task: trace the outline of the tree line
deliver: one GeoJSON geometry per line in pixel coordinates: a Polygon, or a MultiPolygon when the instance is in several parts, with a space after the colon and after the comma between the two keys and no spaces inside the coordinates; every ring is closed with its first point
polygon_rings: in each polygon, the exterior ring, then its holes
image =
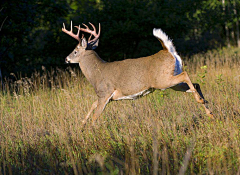
{"type": "Polygon", "coordinates": [[[11,0],[5,0],[1,2],[0,11],[1,14],[0,19],[0,75],[9,77],[10,73],[22,72],[27,74],[39,69],[43,66],[64,66],[64,58],[73,50],[76,45],[76,41],[61,31],[63,21],[69,29],[71,19],[74,25],[91,22],[97,27],[100,22],[102,27],[99,46],[97,51],[101,58],[107,61],[112,61],[145,56],[153,54],[159,50],[161,46],[152,34],[152,28],[160,28],[167,33],[175,45],[180,55],[188,55],[221,47],[240,46],[239,33],[239,14],[240,0],[137,0],[83,0],[79,1],[65,0],[21,0],[17,1],[11,0]]]}

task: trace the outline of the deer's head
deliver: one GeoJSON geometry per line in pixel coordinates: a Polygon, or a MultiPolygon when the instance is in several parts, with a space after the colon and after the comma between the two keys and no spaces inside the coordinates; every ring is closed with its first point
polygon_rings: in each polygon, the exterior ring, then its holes
{"type": "Polygon", "coordinates": [[[71,29],[70,31],[66,30],[64,22],[63,25],[62,31],[69,35],[75,39],[79,41],[79,43],[76,47],[72,52],[72,53],[67,56],[65,60],[67,64],[68,63],[79,63],[81,58],[84,57],[86,50],[92,50],[96,48],[98,46],[100,33],[101,28],[100,27],[100,22],[99,25],[99,31],[97,35],[96,30],[96,29],[94,25],[89,22],[90,25],[92,26],[93,30],[90,30],[88,26],[84,24],[83,25],[87,28],[80,28],[80,24],[79,26],[75,26],[78,30],[77,34],[74,34],[72,31],[72,20],[71,23],[71,29]],[[81,38],[79,37],[80,31],[82,31],[91,34],[91,35],[87,41],[83,34],[81,38]],[[94,37],[95,38],[91,40],[92,34],[94,37]]]}

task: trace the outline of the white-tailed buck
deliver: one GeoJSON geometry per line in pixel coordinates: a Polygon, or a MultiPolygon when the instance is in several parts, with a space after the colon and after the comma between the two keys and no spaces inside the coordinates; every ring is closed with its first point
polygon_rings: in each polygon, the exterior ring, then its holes
{"type": "Polygon", "coordinates": [[[72,23],[71,21],[71,31],[66,30],[64,23],[63,26],[62,31],[79,41],[79,43],[70,55],[66,56],[66,63],[78,63],[83,73],[94,88],[98,98],[92,105],[90,110],[85,118],[82,122],[85,124],[91,113],[95,110],[93,117],[93,122],[98,118],[104,109],[107,103],[111,100],[136,99],[152,92],[156,89],[164,89],[171,88],[178,91],[188,92],[192,92],[197,102],[202,104],[208,116],[213,117],[212,113],[205,104],[206,102],[201,92],[199,84],[192,84],[187,72],[182,70],[182,61],[180,57],[177,53],[173,44],[166,34],[160,29],[153,29],[153,35],[161,42],[163,49],[157,53],[151,56],[134,59],[127,59],[122,61],[108,62],[103,61],[94,50],[98,45],[101,28],[99,23],[99,30],[97,34],[94,24],[88,23],[92,26],[93,30],[90,30],[87,25],[83,24],[86,28],[80,28],[80,26],[75,26],[78,30],[77,34],[73,34],[72,23]],[[80,31],[91,34],[87,42],[84,36],[79,37],[80,31]],[[92,35],[95,37],[91,40],[92,35]]]}

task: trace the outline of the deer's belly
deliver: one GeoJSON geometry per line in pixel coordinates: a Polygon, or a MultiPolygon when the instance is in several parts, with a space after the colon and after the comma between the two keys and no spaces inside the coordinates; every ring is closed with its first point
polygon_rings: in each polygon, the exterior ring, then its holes
{"type": "Polygon", "coordinates": [[[137,93],[129,95],[123,95],[121,92],[117,91],[115,92],[112,98],[114,100],[133,100],[139,98],[148,94],[154,91],[154,89],[147,89],[142,91],[141,91],[137,93]]]}

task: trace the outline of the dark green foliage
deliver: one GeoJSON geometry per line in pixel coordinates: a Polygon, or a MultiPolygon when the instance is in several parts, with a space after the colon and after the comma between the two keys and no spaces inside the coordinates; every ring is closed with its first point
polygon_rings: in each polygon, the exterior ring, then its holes
{"type": "Polygon", "coordinates": [[[64,59],[73,49],[78,42],[61,32],[62,23],[65,22],[68,28],[72,19],[74,25],[91,22],[96,25],[100,22],[102,27],[99,47],[97,51],[102,58],[107,61],[121,60],[127,58],[133,58],[145,56],[153,54],[158,51],[161,47],[157,40],[152,36],[152,28],[161,28],[168,34],[175,44],[178,51],[182,56],[204,51],[224,45],[225,37],[225,30],[224,26],[227,25],[231,33],[231,44],[236,46],[236,33],[237,29],[235,24],[238,19],[239,11],[235,16],[234,9],[238,11],[240,2],[236,0],[236,6],[235,8],[232,1],[225,0],[226,10],[224,14],[222,7],[222,2],[217,0],[209,0],[205,1],[197,0],[129,0],[83,0],[79,1],[47,0],[42,1],[34,0],[21,0],[17,1],[9,0],[3,2],[0,7],[1,12],[0,21],[0,67],[4,76],[8,76],[12,72],[32,73],[34,69],[39,69],[43,66],[59,66],[64,65],[64,59]]]}

